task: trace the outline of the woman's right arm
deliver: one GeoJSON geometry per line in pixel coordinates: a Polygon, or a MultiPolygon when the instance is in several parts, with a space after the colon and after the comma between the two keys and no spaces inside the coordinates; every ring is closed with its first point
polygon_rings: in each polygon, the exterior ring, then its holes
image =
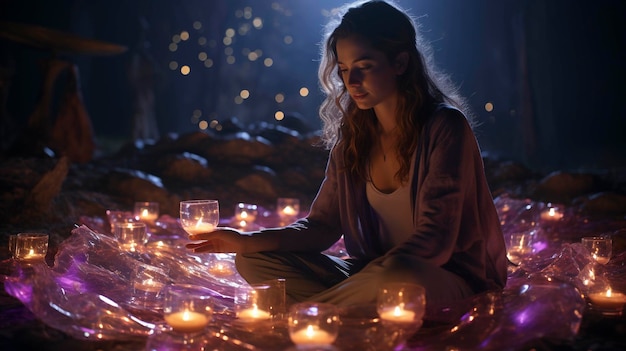
{"type": "Polygon", "coordinates": [[[333,245],[341,237],[339,215],[337,191],[337,163],[334,151],[331,151],[325,173],[325,177],[311,206],[310,212],[307,216],[285,227],[271,228],[253,232],[241,232],[232,228],[219,228],[213,232],[194,235],[189,237],[192,240],[202,240],[202,243],[191,243],[186,246],[196,252],[225,252],[248,253],[267,251],[310,251],[321,252],[333,245]]]}

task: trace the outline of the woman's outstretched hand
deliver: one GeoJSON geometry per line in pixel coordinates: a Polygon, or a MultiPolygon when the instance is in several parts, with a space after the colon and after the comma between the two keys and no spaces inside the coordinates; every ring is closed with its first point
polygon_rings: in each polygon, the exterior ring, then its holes
{"type": "Polygon", "coordinates": [[[245,252],[245,241],[248,236],[233,228],[221,227],[211,232],[192,235],[189,236],[189,239],[195,241],[203,241],[201,242],[190,243],[186,245],[186,248],[198,253],[208,252],[215,253],[240,253],[245,252]]]}

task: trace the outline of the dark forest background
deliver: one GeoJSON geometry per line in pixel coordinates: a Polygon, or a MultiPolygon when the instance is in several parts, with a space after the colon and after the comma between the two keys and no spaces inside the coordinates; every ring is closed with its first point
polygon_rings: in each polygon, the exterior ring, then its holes
{"type": "MultiPolygon", "coordinates": [[[[321,100],[316,76],[319,39],[327,13],[344,2],[340,1],[262,0],[135,0],[0,0],[0,20],[32,24],[126,47],[124,54],[94,55],[71,52],[55,52],[0,37],[0,72],[2,80],[2,146],[6,147],[24,126],[38,99],[43,75],[38,63],[54,55],[64,56],[78,65],[83,98],[100,146],[105,148],[133,138],[134,100],[138,90],[147,89],[154,94],[153,121],[160,135],[210,128],[234,118],[244,124],[277,123],[277,112],[301,117],[314,128],[319,128],[317,108],[321,100]],[[133,75],[138,71],[140,75],[139,86],[133,75]],[[189,67],[189,74],[183,74],[183,66],[189,67]]],[[[564,0],[398,0],[421,24],[423,34],[432,44],[439,67],[451,75],[469,101],[480,124],[476,131],[483,151],[518,161],[538,170],[571,169],[622,168],[626,165],[625,111],[623,106],[626,96],[626,2],[621,0],[574,1],[564,0]]]]}

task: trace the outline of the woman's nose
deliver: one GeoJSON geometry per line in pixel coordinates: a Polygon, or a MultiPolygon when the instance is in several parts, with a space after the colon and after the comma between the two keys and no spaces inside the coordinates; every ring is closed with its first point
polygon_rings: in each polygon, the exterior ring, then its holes
{"type": "Polygon", "coordinates": [[[356,69],[353,69],[349,71],[348,80],[348,84],[351,85],[360,85],[362,81],[362,75],[360,71],[356,69]]]}

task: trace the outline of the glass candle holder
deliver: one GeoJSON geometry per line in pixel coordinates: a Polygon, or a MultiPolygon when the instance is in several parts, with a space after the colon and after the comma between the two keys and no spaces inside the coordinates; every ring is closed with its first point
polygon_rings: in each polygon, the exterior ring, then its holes
{"type": "Polygon", "coordinates": [[[509,235],[509,239],[506,246],[508,259],[514,264],[518,265],[522,262],[524,258],[528,256],[532,253],[534,237],[532,233],[526,232],[514,232],[509,235]]]}
{"type": "Polygon", "coordinates": [[[110,225],[110,228],[111,234],[115,234],[115,224],[119,222],[124,222],[133,221],[134,217],[131,212],[119,210],[109,210],[106,210],[106,213],[108,221],[110,225]]]}
{"type": "Polygon", "coordinates": [[[299,347],[322,347],[330,345],[335,342],[338,336],[340,321],[337,307],[331,304],[310,302],[304,302],[292,305],[288,317],[288,330],[291,341],[299,347]]]}
{"type": "Polygon", "coordinates": [[[171,327],[173,331],[181,333],[195,333],[203,331],[208,325],[211,319],[213,309],[212,304],[212,298],[209,289],[200,286],[188,284],[170,284],[165,287],[163,307],[163,311],[165,322],[171,327]]]}
{"type": "Polygon", "coordinates": [[[135,202],[134,209],[133,213],[136,220],[143,222],[150,225],[155,225],[156,222],[159,216],[159,202],[135,202]]]}
{"type": "Polygon", "coordinates": [[[142,222],[117,222],[114,226],[114,234],[122,249],[131,252],[135,252],[141,249],[146,244],[148,240],[146,224],[142,222]]]}
{"type": "Polygon", "coordinates": [[[590,254],[593,259],[597,262],[601,264],[607,264],[611,258],[612,252],[612,240],[610,237],[598,236],[592,237],[583,237],[581,240],[582,245],[590,254]]]}
{"type": "Polygon", "coordinates": [[[299,214],[300,210],[300,203],[299,199],[295,198],[277,198],[277,213],[282,223],[286,223],[291,222],[296,220],[299,214]]]}
{"type": "Polygon", "coordinates": [[[19,260],[28,261],[43,261],[47,253],[49,236],[43,233],[18,233],[15,238],[15,258],[19,260]]]}
{"type": "Polygon", "coordinates": [[[626,294],[614,290],[609,286],[602,289],[594,289],[587,294],[592,309],[600,312],[606,315],[622,315],[624,306],[626,303],[626,294]]]}
{"type": "Polygon", "coordinates": [[[406,323],[421,323],[425,312],[426,299],[425,294],[425,288],[420,285],[407,283],[390,283],[379,289],[377,300],[377,311],[379,316],[383,322],[406,323]]]}
{"type": "Polygon", "coordinates": [[[234,214],[237,225],[241,227],[245,227],[249,224],[254,223],[258,214],[257,205],[244,203],[238,203],[235,209],[235,214],[234,214]]]}
{"type": "Polygon", "coordinates": [[[269,286],[269,306],[268,306],[271,317],[277,319],[282,319],[286,314],[286,281],[283,277],[262,282],[269,286]]]}
{"type": "Polygon", "coordinates": [[[131,302],[147,307],[157,307],[162,306],[163,298],[163,293],[165,286],[169,283],[170,279],[165,269],[145,264],[139,264],[133,269],[133,273],[131,279],[131,289],[132,297],[131,302]]]}
{"type": "Polygon", "coordinates": [[[218,200],[186,200],[180,202],[180,222],[183,229],[190,235],[204,233],[213,231],[218,225],[220,216],[218,200]]]}
{"type": "Polygon", "coordinates": [[[16,258],[16,252],[17,238],[17,234],[11,234],[9,237],[8,248],[10,255],[11,258],[14,259],[16,258]]]}
{"type": "Polygon", "coordinates": [[[250,285],[242,285],[236,289],[234,298],[236,317],[240,322],[255,322],[271,319],[270,309],[271,311],[271,294],[270,285],[266,284],[252,284],[250,285]]]}

